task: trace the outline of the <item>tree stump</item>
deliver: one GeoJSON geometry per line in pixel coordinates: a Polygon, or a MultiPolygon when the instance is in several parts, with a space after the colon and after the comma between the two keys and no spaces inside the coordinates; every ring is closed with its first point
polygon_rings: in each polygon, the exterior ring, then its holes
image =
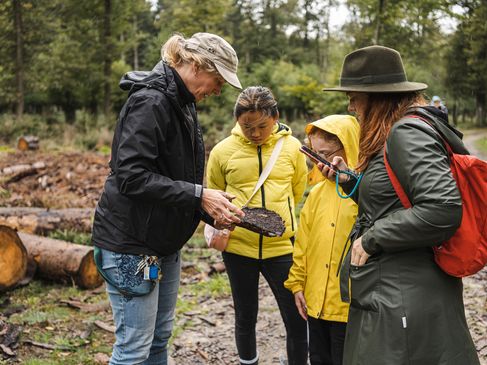
{"type": "Polygon", "coordinates": [[[22,151],[33,150],[35,150],[39,148],[39,141],[38,137],[34,136],[21,136],[18,140],[17,148],[22,151]]]}
{"type": "Polygon", "coordinates": [[[12,228],[0,225],[0,291],[4,291],[15,286],[20,281],[23,279],[26,273],[28,256],[26,249],[18,235],[12,228]]]}
{"type": "Polygon", "coordinates": [[[97,287],[101,285],[103,281],[97,270],[94,260],[93,253],[93,248],[89,246],[80,245],[60,240],[19,232],[19,236],[27,250],[29,256],[35,260],[38,266],[37,272],[43,278],[55,281],[66,282],[74,281],[80,288],[89,289],[97,287]]]}

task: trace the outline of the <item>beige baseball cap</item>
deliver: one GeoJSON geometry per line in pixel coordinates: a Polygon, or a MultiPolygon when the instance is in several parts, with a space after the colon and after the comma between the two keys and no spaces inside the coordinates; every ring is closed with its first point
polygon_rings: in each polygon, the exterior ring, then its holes
{"type": "Polygon", "coordinates": [[[185,47],[187,49],[196,51],[206,57],[213,62],[217,70],[226,81],[235,88],[242,89],[241,84],[237,76],[238,59],[235,51],[229,43],[222,38],[214,34],[199,32],[201,33],[196,33],[186,40],[185,47]]]}

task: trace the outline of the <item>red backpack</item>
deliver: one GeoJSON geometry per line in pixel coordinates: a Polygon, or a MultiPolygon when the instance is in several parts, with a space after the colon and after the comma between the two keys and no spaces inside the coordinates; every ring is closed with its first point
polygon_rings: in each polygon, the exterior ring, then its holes
{"type": "MultiPolygon", "coordinates": [[[[448,143],[440,136],[449,154],[451,171],[461,195],[463,210],[461,225],[450,239],[437,246],[433,247],[436,262],[444,272],[456,277],[464,277],[474,274],[482,269],[487,264],[487,162],[470,155],[462,155],[454,153],[448,143]]],[[[384,149],[384,161],[388,175],[397,194],[403,206],[407,209],[413,207],[389,163],[384,149]]],[[[427,123],[434,128],[428,120],[415,115],[408,115],[408,117],[417,118],[427,123]]]]}

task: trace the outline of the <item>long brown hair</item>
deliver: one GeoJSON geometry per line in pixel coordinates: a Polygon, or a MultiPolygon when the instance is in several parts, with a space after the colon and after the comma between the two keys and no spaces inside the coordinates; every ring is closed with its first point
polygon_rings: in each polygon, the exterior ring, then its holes
{"type": "Polygon", "coordinates": [[[416,104],[424,104],[424,98],[420,92],[412,92],[408,93],[369,93],[365,112],[360,121],[359,158],[357,169],[359,171],[364,171],[374,155],[382,150],[393,124],[402,118],[406,113],[409,108],[416,104]]]}

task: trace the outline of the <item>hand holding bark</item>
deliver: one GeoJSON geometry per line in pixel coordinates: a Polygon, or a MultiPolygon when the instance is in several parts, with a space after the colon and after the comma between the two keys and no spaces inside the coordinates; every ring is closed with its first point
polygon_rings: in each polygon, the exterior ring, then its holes
{"type": "Polygon", "coordinates": [[[201,206],[215,221],[215,225],[219,228],[224,228],[231,229],[233,225],[240,222],[239,217],[243,217],[244,213],[230,201],[236,197],[223,191],[211,189],[204,189],[203,192],[201,206]]]}

